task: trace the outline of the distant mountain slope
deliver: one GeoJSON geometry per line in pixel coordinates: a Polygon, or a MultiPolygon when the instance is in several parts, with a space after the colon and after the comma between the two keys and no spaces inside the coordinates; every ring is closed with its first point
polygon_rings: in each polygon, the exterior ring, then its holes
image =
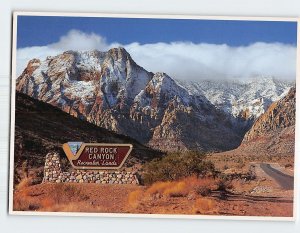
{"type": "Polygon", "coordinates": [[[290,81],[276,79],[272,77],[257,77],[246,81],[232,80],[200,80],[196,82],[190,81],[177,81],[191,93],[203,95],[213,104],[218,108],[233,116],[234,118],[244,120],[245,123],[250,122],[250,126],[254,120],[264,113],[273,102],[278,100],[285,95],[294,84],[294,82],[290,81]]]}
{"type": "Polygon", "coordinates": [[[130,167],[137,163],[142,163],[153,159],[162,156],[162,153],[149,148],[142,145],[132,138],[114,133],[77,118],[71,116],[55,107],[32,98],[26,95],[16,92],[16,99],[15,126],[15,170],[20,176],[28,169],[33,171],[38,170],[44,166],[45,155],[50,151],[56,151],[60,153],[63,163],[68,167],[69,163],[62,149],[62,144],[70,141],[119,143],[129,143],[133,144],[133,151],[126,161],[125,166],[130,167]]]}
{"type": "Polygon", "coordinates": [[[256,120],[250,130],[246,134],[242,142],[248,142],[252,140],[256,140],[261,137],[264,137],[268,135],[273,135],[274,132],[281,131],[289,127],[294,127],[296,118],[295,119],[296,105],[296,88],[291,88],[289,92],[281,99],[278,101],[273,103],[267,110],[267,111],[256,120]]]}
{"type": "Polygon", "coordinates": [[[267,110],[266,112],[257,119],[251,128],[246,134],[240,146],[234,150],[222,153],[219,155],[231,155],[242,156],[243,158],[258,159],[272,161],[281,160],[294,161],[295,151],[295,128],[296,96],[296,88],[291,88],[289,92],[282,98],[278,101],[274,102],[267,110]]]}
{"type": "Polygon", "coordinates": [[[34,59],[30,61],[27,67],[17,81],[17,90],[32,97],[51,104],[74,116],[115,132],[129,136],[141,142],[164,151],[177,150],[188,150],[215,151],[233,149],[239,145],[244,134],[235,124],[228,115],[214,106],[202,95],[192,95],[165,73],[151,73],[136,64],[124,48],[115,48],[105,52],[94,51],[90,52],[79,52],[69,51],[54,57],[48,57],[44,62],[34,59]]]}

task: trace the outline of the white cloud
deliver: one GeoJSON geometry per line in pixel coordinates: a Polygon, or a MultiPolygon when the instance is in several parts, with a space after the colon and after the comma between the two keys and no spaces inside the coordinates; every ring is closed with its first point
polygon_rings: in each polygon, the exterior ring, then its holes
{"type": "Polygon", "coordinates": [[[30,59],[35,58],[44,59],[49,55],[53,56],[67,50],[77,50],[81,51],[97,49],[101,51],[106,51],[113,47],[123,46],[129,52],[136,63],[142,66],[149,71],[156,72],[161,71],[166,73],[175,78],[188,80],[207,79],[215,78],[219,79],[230,78],[247,78],[259,75],[270,76],[286,79],[295,79],[296,73],[296,46],[279,43],[263,43],[259,42],[246,46],[232,47],[225,44],[221,45],[211,44],[197,44],[189,42],[178,42],[164,43],[144,44],[134,43],[123,45],[116,43],[107,44],[105,37],[95,34],[87,34],[76,30],[72,30],[66,35],[61,37],[59,41],[45,46],[21,48],[17,50],[17,74],[20,74],[30,59]]]}
{"type": "Polygon", "coordinates": [[[174,77],[182,79],[189,79],[196,80],[200,78],[246,78],[261,75],[265,75],[288,79],[294,79],[296,68],[296,48],[292,46],[278,43],[256,43],[248,46],[232,47],[226,45],[204,44],[196,44],[185,42],[175,42],[169,44],[161,43],[144,45],[134,44],[126,46],[126,48],[136,61],[141,65],[152,71],[163,71],[174,77]]]}
{"type": "Polygon", "coordinates": [[[80,50],[78,51],[87,50],[92,50],[94,49],[105,50],[109,49],[105,38],[98,35],[94,33],[88,34],[85,33],[77,30],[70,30],[67,35],[62,36],[58,42],[56,43],[50,44],[49,47],[53,49],[58,49],[66,51],[67,50],[80,50]]]}
{"type": "Polygon", "coordinates": [[[93,33],[87,34],[77,30],[71,30],[65,35],[60,38],[58,42],[43,46],[37,46],[21,48],[17,50],[17,75],[20,75],[26,66],[29,60],[36,58],[43,60],[48,56],[54,56],[68,50],[76,50],[81,51],[97,49],[103,51],[109,50],[109,46],[106,42],[105,38],[93,33]]]}

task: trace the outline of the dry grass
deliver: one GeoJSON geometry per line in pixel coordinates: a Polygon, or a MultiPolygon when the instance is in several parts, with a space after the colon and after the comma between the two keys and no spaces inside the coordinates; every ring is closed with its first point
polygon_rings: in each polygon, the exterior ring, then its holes
{"type": "Polygon", "coordinates": [[[53,205],[54,203],[54,201],[53,200],[49,198],[41,199],[36,198],[34,195],[32,195],[29,189],[24,188],[24,189],[21,190],[17,192],[17,198],[14,198],[13,206],[14,210],[19,211],[28,211],[26,210],[34,211],[39,210],[43,208],[48,208],[48,207],[53,205]]]}
{"type": "MultiPolygon", "coordinates": [[[[130,185],[110,185],[88,184],[67,184],[61,185],[48,183],[44,184],[30,186],[14,192],[14,210],[25,211],[77,212],[123,213],[166,214],[187,214],[218,215],[223,214],[228,215],[271,216],[292,216],[293,202],[288,202],[252,201],[244,199],[242,194],[238,199],[219,200],[210,195],[204,196],[195,191],[206,187],[209,190],[215,190],[218,180],[202,179],[197,179],[194,177],[174,182],[160,183],[150,187],[145,187],[130,185]],[[187,196],[184,195],[188,192],[187,196]]],[[[292,200],[292,195],[289,200],[292,200]]]]}
{"type": "Polygon", "coordinates": [[[188,192],[186,183],[184,181],[174,182],[157,182],[152,185],[146,190],[145,195],[152,196],[162,197],[163,196],[173,197],[186,196],[188,192]]]}
{"type": "Polygon", "coordinates": [[[139,205],[141,200],[142,200],[144,192],[141,190],[136,190],[132,192],[131,192],[128,197],[128,203],[130,207],[135,208],[139,205]]]}
{"type": "Polygon", "coordinates": [[[24,210],[35,210],[40,208],[40,203],[37,203],[30,195],[28,188],[29,187],[32,185],[32,179],[28,177],[24,177],[15,187],[15,192],[17,193],[19,198],[15,200],[14,198],[14,209],[17,210],[23,211],[24,210]]]}
{"type": "Polygon", "coordinates": [[[26,187],[19,191],[15,191],[14,196],[14,205],[13,207],[15,211],[29,211],[70,212],[114,212],[118,213],[122,212],[126,212],[128,195],[133,191],[137,189],[142,189],[142,187],[131,185],[110,185],[88,184],[62,183],[45,183],[26,187]]]}
{"type": "Polygon", "coordinates": [[[37,202],[31,198],[30,198],[26,192],[21,192],[19,193],[18,194],[19,198],[18,199],[14,199],[14,203],[13,204],[14,210],[19,211],[23,211],[32,210],[30,211],[36,210],[40,208],[40,203],[37,202]]]}
{"type": "Polygon", "coordinates": [[[89,198],[84,193],[81,187],[77,185],[78,186],[72,185],[67,185],[62,183],[58,184],[53,184],[53,188],[51,192],[50,196],[40,198],[38,197],[43,195],[43,192],[39,193],[33,193],[31,189],[31,179],[25,177],[16,187],[14,202],[14,210],[23,211],[29,210],[50,211],[56,211],[51,208],[55,207],[56,210],[60,204],[61,205],[65,206],[66,193],[73,195],[69,202],[82,200],[83,201],[89,198]]]}
{"type": "Polygon", "coordinates": [[[187,188],[187,183],[183,181],[172,184],[173,185],[168,188],[164,190],[163,195],[163,196],[176,197],[183,197],[188,195],[189,190],[187,188]]]}
{"type": "Polygon", "coordinates": [[[128,199],[128,203],[130,207],[134,208],[138,208],[139,205],[144,202],[162,198],[168,198],[187,197],[190,193],[195,193],[200,196],[205,196],[209,195],[210,191],[218,188],[217,183],[218,181],[211,178],[207,178],[199,179],[193,176],[193,177],[184,178],[184,179],[177,181],[157,182],[153,184],[148,188],[144,190],[137,190],[130,193],[128,199]]]}
{"type": "Polygon", "coordinates": [[[84,202],[73,202],[62,204],[56,204],[47,206],[43,206],[40,210],[40,211],[61,212],[104,212],[101,207],[93,206],[92,204],[82,201],[84,202]]]}
{"type": "Polygon", "coordinates": [[[211,178],[207,178],[199,179],[193,176],[180,180],[181,181],[163,182],[157,182],[152,185],[146,190],[145,194],[148,195],[155,195],[171,197],[178,197],[187,196],[191,191],[195,191],[199,194],[201,194],[202,193],[198,190],[205,189],[209,189],[209,190],[218,188],[217,187],[217,181],[211,178]]]}
{"type": "Polygon", "coordinates": [[[16,192],[17,191],[20,191],[32,185],[32,178],[28,177],[26,177],[22,179],[15,187],[16,192]]]}
{"type": "Polygon", "coordinates": [[[195,214],[211,214],[217,211],[217,208],[216,201],[212,199],[206,198],[198,198],[195,202],[192,209],[195,214]]]}
{"type": "Polygon", "coordinates": [[[55,184],[55,188],[51,194],[51,198],[54,204],[60,204],[65,202],[65,198],[66,194],[72,194],[72,200],[69,201],[77,201],[81,200],[83,201],[88,199],[88,197],[85,193],[82,187],[83,186],[81,186],[77,184],[73,184],[57,183],[59,184],[55,184]]]}
{"type": "Polygon", "coordinates": [[[93,208],[83,201],[84,202],[70,202],[66,204],[62,197],[64,196],[59,196],[61,192],[54,192],[52,196],[53,197],[45,197],[41,199],[35,198],[36,197],[31,195],[30,191],[26,190],[28,191],[22,191],[18,192],[18,198],[14,199],[14,210],[21,211],[28,211],[26,210],[34,211],[38,210],[39,211],[62,212],[89,212],[92,208],[97,213],[97,209],[93,208]]]}

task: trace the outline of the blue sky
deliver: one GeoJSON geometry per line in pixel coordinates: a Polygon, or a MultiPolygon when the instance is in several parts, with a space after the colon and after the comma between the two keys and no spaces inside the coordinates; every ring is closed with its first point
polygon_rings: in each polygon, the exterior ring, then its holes
{"type": "Polygon", "coordinates": [[[114,47],[124,47],[130,54],[137,64],[152,72],[164,72],[177,79],[194,80],[200,79],[249,78],[259,76],[270,76],[285,79],[295,79],[296,69],[297,22],[262,21],[207,20],[159,19],[104,18],[43,16],[18,16],[17,43],[17,74],[21,74],[30,59],[35,58],[43,60],[48,56],[55,56],[67,50],[86,51],[96,49],[102,51],[106,51],[114,47]]]}
{"type": "Polygon", "coordinates": [[[128,44],[134,42],[138,42],[142,44],[149,43],[179,41],[190,41],[196,43],[202,43],[225,44],[233,46],[247,45],[256,42],[278,42],[296,45],[297,26],[296,22],[240,21],[210,20],[154,19],[136,19],[114,18],[96,18],[74,17],[27,16],[18,16],[18,48],[24,47],[45,45],[57,41],[62,36],[72,29],[76,29],[86,33],[93,33],[100,34],[105,37],[109,43],[114,42],[118,42],[122,44],[128,44]]]}

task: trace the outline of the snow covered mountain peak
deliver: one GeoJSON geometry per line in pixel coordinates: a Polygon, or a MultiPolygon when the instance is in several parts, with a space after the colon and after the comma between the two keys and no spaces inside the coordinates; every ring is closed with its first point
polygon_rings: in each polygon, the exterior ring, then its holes
{"type": "Polygon", "coordinates": [[[166,74],[161,72],[156,72],[148,83],[144,90],[143,90],[135,97],[134,102],[140,107],[144,107],[149,108],[153,107],[156,108],[160,106],[165,106],[173,99],[187,106],[191,103],[192,97],[185,88],[180,86],[170,77],[166,74]]]}
{"type": "Polygon", "coordinates": [[[110,106],[114,106],[119,99],[123,99],[128,98],[131,102],[139,92],[143,90],[151,79],[153,74],[147,71],[143,68],[137,65],[132,59],[125,49],[120,48],[109,50],[102,64],[101,77],[100,82],[101,90],[107,97],[110,106]]]}
{"type": "Polygon", "coordinates": [[[262,78],[247,82],[234,81],[200,80],[196,82],[186,82],[173,79],[165,73],[159,72],[154,74],[135,63],[128,52],[123,48],[113,48],[106,52],[94,51],[79,52],[73,51],[67,51],[56,56],[49,57],[43,61],[36,59],[30,61],[22,74],[17,80],[16,90],[32,97],[51,104],[74,116],[116,132],[130,136],[142,142],[163,150],[171,150],[177,147],[181,149],[220,150],[229,149],[238,146],[247,127],[260,115],[264,112],[271,102],[275,101],[291,87],[291,83],[269,78],[262,78]]]}
{"type": "Polygon", "coordinates": [[[179,97],[184,104],[188,104],[190,96],[187,90],[178,85],[175,80],[168,76],[167,74],[163,73],[156,73],[153,77],[151,81],[149,83],[149,87],[153,87],[157,94],[162,94],[167,95],[171,97],[179,97]]]}
{"type": "Polygon", "coordinates": [[[196,82],[177,81],[183,86],[192,94],[203,94],[212,104],[236,118],[255,119],[265,112],[269,105],[273,102],[278,100],[287,93],[290,88],[295,84],[292,81],[280,80],[273,77],[260,76],[247,80],[226,80],[222,81],[218,80],[200,80],[196,82]]]}

